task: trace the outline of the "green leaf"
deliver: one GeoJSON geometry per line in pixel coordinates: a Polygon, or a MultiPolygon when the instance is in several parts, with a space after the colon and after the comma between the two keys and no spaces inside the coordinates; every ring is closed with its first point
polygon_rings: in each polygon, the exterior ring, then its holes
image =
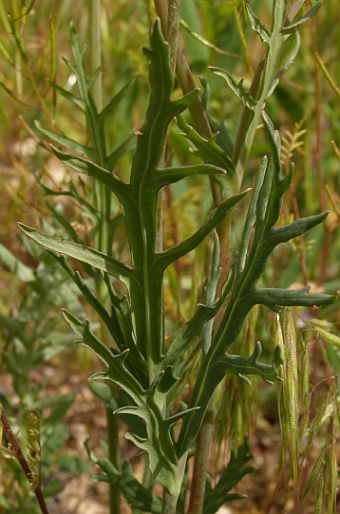
{"type": "Polygon", "coordinates": [[[280,65],[280,69],[276,75],[273,81],[272,85],[267,94],[267,99],[271,95],[278,84],[280,80],[287,70],[289,66],[293,63],[295,58],[298,53],[300,45],[300,38],[298,30],[294,30],[292,35],[288,41],[289,43],[287,50],[284,48],[283,64],[280,65]]]}
{"type": "Polygon", "coordinates": [[[86,108],[85,103],[83,100],[72,93],[62,88],[56,84],[49,80],[48,79],[49,84],[62,96],[66,99],[72,102],[82,109],[84,112],[86,108]]]}
{"type": "Polygon", "coordinates": [[[193,153],[207,163],[226,170],[233,174],[234,172],[234,168],[231,159],[228,155],[217,143],[219,133],[214,134],[208,141],[204,138],[192,127],[188,124],[182,116],[178,116],[177,121],[178,125],[181,130],[195,146],[193,153]]]}
{"type": "Polygon", "coordinates": [[[267,306],[275,312],[279,312],[278,306],[302,306],[311,308],[315,306],[329,305],[335,301],[335,297],[333,295],[323,294],[307,294],[311,286],[307,286],[298,290],[289,290],[274,288],[257,288],[249,292],[249,297],[252,297],[252,301],[256,303],[262,304],[267,306]]]}
{"type": "Polygon", "coordinates": [[[57,143],[69,149],[87,157],[92,160],[96,160],[96,154],[94,150],[86,146],[80,144],[64,135],[61,135],[42,126],[39,121],[35,121],[35,125],[38,130],[52,140],[57,143]]]}
{"type": "Polygon", "coordinates": [[[44,398],[35,402],[35,406],[43,412],[44,409],[49,409],[49,415],[42,419],[42,431],[49,433],[55,430],[57,426],[61,425],[60,430],[62,431],[64,426],[60,423],[63,419],[66,413],[69,409],[73,403],[75,398],[75,394],[63,394],[48,398],[44,398]]]}
{"type": "MultiPolygon", "coordinates": [[[[262,349],[260,342],[257,341],[253,354],[247,357],[243,357],[236,355],[227,354],[215,362],[213,367],[212,372],[218,368],[223,368],[223,373],[232,373],[238,376],[239,378],[244,379],[244,375],[254,374],[259,376],[266,382],[272,384],[274,381],[279,379],[275,365],[270,365],[259,362],[258,359],[260,356],[262,349]]],[[[250,384],[248,379],[245,381],[250,384]]]]}
{"type": "Polygon", "coordinates": [[[143,397],[143,389],[136,379],[125,366],[125,362],[129,350],[115,354],[106,347],[92,332],[88,320],[81,321],[70,313],[64,310],[63,313],[65,318],[68,322],[75,333],[80,339],[77,341],[88,347],[105,365],[109,371],[97,373],[90,378],[95,379],[110,379],[122,387],[138,405],[139,400],[143,397]]]}
{"type": "Polygon", "coordinates": [[[135,147],[136,143],[136,136],[137,135],[133,134],[124,141],[119,147],[115,149],[107,156],[105,164],[107,170],[112,170],[116,165],[121,157],[128,153],[130,151],[135,147]]]}
{"type": "Polygon", "coordinates": [[[212,212],[206,222],[191,236],[186,240],[176,246],[158,254],[157,258],[163,270],[172,263],[188,253],[198,246],[204,239],[225,217],[243,197],[247,194],[248,190],[246,191],[232,197],[220,203],[216,209],[212,212]]]}
{"type": "Polygon", "coordinates": [[[193,175],[209,174],[213,175],[218,174],[222,175],[226,173],[224,170],[215,166],[208,164],[201,164],[197,165],[185,166],[179,167],[163,168],[157,171],[154,176],[150,181],[155,188],[159,189],[164,186],[176,182],[193,175]]]}
{"type": "Polygon", "coordinates": [[[148,177],[157,168],[161,158],[165,141],[167,128],[171,119],[179,114],[186,109],[198,94],[198,90],[194,90],[189,94],[179,99],[171,100],[171,96],[173,91],[173,78],[169,64],[168,45],[164,43],[159,24],[157,20],[152,30],[150,38],[151,50],[144,48],[144,53],[149,62],[149,78],[151,89],[151,94],[144,124],[142,128],[137,132],[137,146],[132,168],[130,181],[132,189],[138,189],[141,181],[148,177]]]}
{"type": "Polygon", "coordinates": [[[233,154],[234,146],[230,136],[223,122],[217,123],[209,116],[209,109],[210,89],[209,85],[206,79],[201,76],[200,81],[203,87],[204,91],[202,95],[202,101],[209,120],[210,125],[213,133],[217,133],[216,142],[225,153],[231,159],[233,154]]]}
{"type": "Polygon", "coordinates": [[[296,22],[290,25],[283,28],[282,31],[283,34],[288,34],[292,33],[295,29],[307,21],[317,13],[321,6],[323,2],[323,0],[317,0],[307,13],[299,20],[296,22]]]}
{"type": "Polygon", "coordinates": [[[5,316],[0,313],[0,319],[1,331],[4,327],[13,337],[17,337],[25,346],[29,346],[31,344],[31,340],[30,336],[26,332],[24,323],[10,316],[5,316]]]}
{"type": "MultiPolygon", "coordinates": [[[[291,179],[289,175],[281,179],[280,148],[280,140],[268,117],[263,113],[266,133],[273,152],[267,164],[265,160],[260,168],[260,176],[256,185],[253,199],[243,235],[242,250],[242,262],[237,271],[230,297],[221,323],[217,331],[209,351],[202,364],[189,404],[189,409],[199,405],[200,410],[191,412],[184,420],[177,445],[177,455],[181,456],[190,447],[196,436],[213,391],[228,370],[228,359],[225,355],[240,334],[251,308],[258,303],[262,303],[277,311],[277,305],[300,305],[304,306],[323,305],[331,303],[334,299],[331,295],[308,295],[307,288],[300,291],[265,290],[255,289],[256,284],[266,267],[269,258],[275,246],[305,232],[325,219],[326,213],[298,220],[285,227],[273,228],[279,217],[283,196],[289,185],[291,179]],[[252,245],[246,257],[246,250],[255,219],[255,231],[252,245]],[[222,362],[227,363],[224,369],[222,362]]],[[[263,379],[279,379],[274,372],[279,361],[275,353],[273,373],[263,368],[263,379]]],[[[256,358],[256,353],[249,357],[248,363],[259,371],[254,365],[256,358]]],[[[241,365],[239,357],[235,356],[231,360],[241,365]]],[[[239,375],[244,378],[242,370],[239,375]]]]}
{"type": "Polygon", "coordinates": [[[111,484],[117,486],[126,499],[131,508],[154,514],[162,514],[162,500],[137,481],[133,474],[130,464],[126,460],[122,465],[122,470],[120,473],[115,467],[115,466],[106,459],[100,458],[95,461],[102,469],[106,474],[104,475],[98,474],[91,477],[91,482],[99,482],[103,481],[111,484]]]}
{"type": "Polygon", "coordinates": [[[196,312],[190,320],[186,322],[175,336],[166,355],[162,364],[165,366],[175,364],[195,340],[200,333],[204,324],[216,315],[220,307],[220,303],[217,301],[215,305],[210,306],[202,305],[203,304],[198,305],[196,312]]]}
{"type": "Polygon", "coordinates": [[[247,107],[251,110],[255,110],[257,102],[249,92],[244,88],[243,83],[244,79],[242,79],[238,82],[234,79],[232,75],[227,71],[217,67],[209,67],[210,70],[217,75],[222,77],[227,83],[230,88],[236,95],[245,107],[247,107]]]}
{"type": "Polygon", "coordinates": [[[18,259],[4,246],[0,242],[0,259],[5,266],[13,273],[18,277],[21,282],[26,283],[30,283],[36,281],[36,276],[33,270],[32,270],[18,259]]]}
{"type": "Polygon", "coordinates": [[[113,396],[113,393],[109,386],[103,383],[96,381],[90,381],[89,384],[89,389],[99,398],[105,402],[109,402],[113,396]]]}
{"type": "Polygon", "coordinates": [[[128,186],[119,180],[119,178],[114,175],[109,171],[94,163],[85,159],[71,155],[67,153],[63,152],[52,146],[52,150],[59,159],[67,165],[79,172],[99,180],[113,192],[124,205],[130,200],[131,202],[129,193],[128,186]]]}
{"type": "Polygon", "coordinates": [[[43,234],[31,227],[29,227],[19,222],[19,226],[23,232],[41,245],[49,249],[68,256],[90,265],[100,270],[105,271],[114,276],[126,284],[128,284],[132,277],[132,270],[120,262],[92,248],[77,244],[73,242],[48,236],[43,234]]]}
{"type": "Polygon", "coordinates": [[[113,112],[116,107],[119,103],[125,96],[127,92],[131,87],[134,84],[135,80],[132,80],[132,81],[123,87],[108,103],[99,114],[98,117],[98,122],[102,124],[104,124],[106,120],[113,112]]]}
{"type": "Polygon", "coordinates": [[[60,470],[69,473],[73,475],[78,475],[84,473],[90,473],[90,466],[88,462],[81,458],[76,456],[70,455],[61,455],[57,460],[57,464],[60,470]]]}
{"type": "Polygon", "coordinates": [[[251,235],[256,219],[256,209],[260,192],[261,191],[267,167],[267,159],[268,158],[264,157],[259,168],[256,178],[255,186],[252,198],[247,214],[240,245],[237,268],[238,268],[238,273],[242,273],[244,268],[247,256],[250,239],[251,235]]]}
{"type": "Polygon", "coordinates": [[[249,4],[246,4],[245,7],[249,18],[251,23],[252,29],[256,32],[257,32],[263,42],[270,44],[270,39],[271,35],[267,28],[266,27],[257,16],[251,8],[249,4]]]}
{"type": "Polygon", "coordinates": [[[207,487],[204,499],[203,514],[214,514],[222,507],[224,503],[241,498],[240,495],[229,494],[229,491],[238,484],[245,475],[254,472],[256,468],[250,467],[245,467],[246,463],[253,458],[253,454],[249,453],[250,445],[248,438],[245,438],[244,442],[238,449],[237,453],[232,451],[228,465],[224,470],[215,488],[207,487]]]}

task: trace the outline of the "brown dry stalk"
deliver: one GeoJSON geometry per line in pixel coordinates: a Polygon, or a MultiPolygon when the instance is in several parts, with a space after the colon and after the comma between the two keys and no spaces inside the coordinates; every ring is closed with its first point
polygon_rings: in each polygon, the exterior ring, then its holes
{"type": "MultiPolygon", "coordinates": [[[[32,472],[23,453],[17,440],[13,432],[10,424],[2,404],[0,404],[1,414],[1,419],[4,429],[15,455],[19,462],[30,483],[32,478],[32,472]]],[[[35,495],[39,504],[42,514],[49,514],[40,486],[37,486],[34,490],[35,495]]]]}

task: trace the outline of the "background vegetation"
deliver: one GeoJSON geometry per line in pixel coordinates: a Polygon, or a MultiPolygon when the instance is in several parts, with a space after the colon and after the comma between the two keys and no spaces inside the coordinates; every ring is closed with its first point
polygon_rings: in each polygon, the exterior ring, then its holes
{"type": "MultiPolygon", "coordinates": [[[[96,213],[83,199],[91,195],[91,182],[63,165],[49,149],[49,139],[37,127],[45,126],[86,146],[89,142],[85,117],[51,86],[52,81],[71,93],[77,93],[75,75],[63,59],[72,62],[69,24],[72,19],[82,45],[89,39],[90,9],[69,0],[43,2],[6,0],[0,4],[0,182],[0,270],[1,400],[15,432],[19,432],[23,448],[34,444],[26,435],[26,410],[41,409],[42,470],[44,493],[52,510],[56,498],[66,502],[63,490],[68,479],[90,472],[88,459],[80,442],[83,433],[92,437],[90,444],[96,454],[105,453],[105,416],[100,402],[87,390],[86,377],[98,369],[98,361],[85,350],[73,348],[74,336],[59,313],[62,306],[80,318],[96,317],[80,297],[77,289],[50,254],[17,232],[17,221],[41,228],[50,235],[78,240],[84,244],[92,244],[96,213]]],[[[257,471],[238,485],[237,493],[248,494],[248,499],[229,503],[231,512],[336,512],[339,451],[339,400],[338,377],[340,370],[339,301],[321,309],[294,308],[280,314],[282,322],[264,305],[254,308],[233,352],[249,356],[259,339],[268,358],[277,342],[285,341],[286,357],[281,373],[289,387],[264,385],[252,378],[252,387],[229,374],[218,393],[215,426],[209,469],[214,484],[233,449],[237,449],[248,434],[257,471]]],[[[339,236],[340,205],[339,144],[339,3],[335,0],[327,0],[315,16],[299,28],[302,47],[265,107],[282,139],[281,161],[286,173],[295,162],[294,179],[285,197],[279,222],[283,225],[297,218],[331,210],[327,220],[309,233],[275,249],[260,286],[297,289],[311,283],[313,292],[335,293],[340,288],[339,269],[340,243],[339,236]]],[[[208,69],[208,65],[225,69],[249,87],[264,46],[251,29],[242,1],[189,1],[182,1],[181,39],[199,86],[209,83],[209,115],[218,125],[222,119],[233,141],[243,106],[223,80],[208,69]]],[[[149,96],[148,66],[141,49],[149,46],[149,35],[156,16],[152,1],[101,0],[102,76],[104,105],[128,83],[133,82],[106,126],[107,143],[114,148],[132,149],[135,142],[130,133],[142,126],[149,96]]],[[[209,279],[213,237],[167,269],[165,285],[166,332],[172,333],[191,317],[202,294],[202,277],[209,279]]],[[[163,197],[164,246],[168,248],[188,237],[203,223],[211,209],[211,191],[206,177],[195,176],[166,188],[163,197]]],[[[1,457],[2,482],[0,512],[36,512],[36,501],[23,473],[7,447],[1,457]]],[[[179,136],[179,127],[172,126],[165,158],[174,166],[200,163],[199,159],[188,151],[190,144],[179,136]]],[[[268,150],[263,130],[257,134],[245,172],[242,190],[253,186],[260,160],[268,150]]],[[[231,243],[231,261],[236,259],[248,204],[242,201],[235,209],[231,243]]],[[[115,229],[114,252],[127,262],[129,257],[124,229],[118,219],[115,229]]],[[[273,1],[250,1],[251,8],[269,24],[273,1]]],[[[115,172],[127,182],[133,154],[129,151],[120,159],[115,172]]],[[[122,456],[131,461],[138,475],[141,459],[127,441],[121,447],[122,456]]],[[[91,490],[85,490],[89,502],[93,495],[97,505],[107,506],[107,492],[99,483],[100,498],[91,490]]],[[[64,508],[70,513],[90,508],[79,501],[75,504],[69,499],[64,508]]],[[[88,272],[87,286],[95,288],[98,277],[88,272]]],[[[118,429],[122,434],[127,426],[122,423],[118,429]]],[[[181,96],[176,82],[175,96],[181,96]]],[[[119,213],[118,203],[111,208],[119,213]]],[[[85,61],[90,73],[90,60],[85,61]]]]}

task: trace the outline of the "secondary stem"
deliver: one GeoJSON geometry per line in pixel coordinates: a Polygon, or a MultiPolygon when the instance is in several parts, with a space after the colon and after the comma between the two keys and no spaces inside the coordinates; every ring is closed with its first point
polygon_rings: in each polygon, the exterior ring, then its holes
{"type": "MultiPolygon", "coordinates": [[[[23,454],[19,444],[13,432],[7,417],[4,408],[0,403],[1,416],[1,420],[5,431],[9,441],[16,456],[28,480],[31,481],[32,477],[32,472],[23,454]]],[[[49,514],[45,501],[43,497],[40,485],[38,485],[34,490],[35,495],[39,504],[42,514],[49,514]]]]}

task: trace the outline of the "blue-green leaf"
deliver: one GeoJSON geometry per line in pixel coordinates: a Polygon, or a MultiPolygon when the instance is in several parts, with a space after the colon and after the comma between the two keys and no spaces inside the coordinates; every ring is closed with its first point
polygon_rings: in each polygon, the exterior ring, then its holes
{"type": "Polygon", "coordinates": [[[317,0],[314,4],[309,10],[301,19],[294,23],[290,25],[283,28],[282,31],[283,34],[289,34],[293,32],[299,26],[307,21],[317,13],[320,8],[322,3],[323,3],[323,0],[317,0]]]}
{"type": "Polygon", "coordinates": [[[205,162],[226,170],[233,174],[234,172],[234,168],[230,157],[217,143],[218,133],[214,134],[208,141],[204,138],[192,127],[188,124],[182,116],[177,116],[177,122],[179,127],[182,131],[195,146],[193,153],[205,162]]]}
{"type": "Polygon", "coordinates": [[[113,192],[123,204],[131,201],[127,184],[122,183],[119,178],[100,166],[88,160],[65,153],[52,146],[52,149],[56,156],[63,162],[72,168],[79,172],[99,180],[113,192]]]}
{"type": "Polygon", "coordinates": [[[169,249],[159,254],[158,255],[158,260],[162,268],[164,269],[176,260],[185,255],[198,246],[204,239],[225,217],[242,198],[246,195],[248,191],[245,191],[226,200],[218,205],[218,206],[210,215],[206,222],[189,238],[176,246],[169,249]]]}
{"type": "Polygon", "coordinates": [[[243,496],[228,493],[229,491],[235,487],[245,475],[254,472],[255,468],[249,466],[245,467],[246,463],[254,457],[250,452],[250,444],[248,439],[246,438],[241,446],[239,446],[237,453],[232,450],[228,465],[224,470],[216,486],[212,489],[208,481],[208,483],[204,499],[203,514],[214,514],[222,507],[224,503],[237,499],[243,496]]]}
{"type": "Polygon", "coordinates": [[[280,379],[277,374],[277,370],[275,365],[264,364],[258,361],[262,351],[261,343],[257,341],[253,354],[250,356],[246,357],[228,354],[225,355],[215,362],[213,369],[220,367],[224,369],[224,373],[232,373],[240,377],[253,374],[260,376],[266,383],[272,383],[276,380],[280,379]]]}
{"type": "Polygon", "coordinates": [[[271,35],[267,28],[266,27],[257,16],[251,8],[249,4],[246,4],[245,7],[252,26],[253,30],[258,33],[262,41],[268,44],[270,44],[270,39],[271,35]]]}
{"type": "Polygon", "coordinates": [[[227,83],[230,88],[236,95],[240,100],[244,106],[249,108],[251,110],[255,110],[257,102],[249,92],[244,88],[243,83],[243,78],[238,82],[234,79],[232,75],[227,71],[217,67],[209,67],[215,74],[222,77],[227,83]]]}
{"type": "Polygon", "coordinates": [[[210,164],[198,164],[200,165],[195,165],[179,167],[163,168],[155,172],[150,182],[157,190],[164,186],[176,182],[193,175],[209,174],[214,175],[218,174],[222,175],[225,174],[224,169],[219,168],[210,164]]]}
{"type": "Polygon", "coordinates": [[[131,466],[127,461],[123,461],[121,473],[119,472],[113,464],[104,458],[97,459],[93,459],[97,465],[99,465],[106,475],[96,474],[91,477],[91,482],[107,482],[118,487],[132,509],[136,509],[154,514],[161,514],[162,510],[162,500],[143,486],[135,477],[132,471],[131,466]]]}
{"type": "Polygon", "coordinates": [[[49,249],[68,256],[90,265],[100,270],[105,271],[114,276],[127,285],[132,277],[133,271],[121,262],[94,249],[67,240],[54,238],[41,233],[35,229],[19,222],[19,226],[23,232],[41,245],[49,249]]]}
{"type": "Polygon", "coordinates": [[[90,148],[86,146],[80,144],[69,138],[64,135],[57,134],[56,132],[50,130],[43,127],[39,121],[36,121],[35,124],[38,130],[45,135],[51,139],[55,142],[69,149],[87,157],[92,160],[95,160],[96,156],[95,152],[90,148]]]}

